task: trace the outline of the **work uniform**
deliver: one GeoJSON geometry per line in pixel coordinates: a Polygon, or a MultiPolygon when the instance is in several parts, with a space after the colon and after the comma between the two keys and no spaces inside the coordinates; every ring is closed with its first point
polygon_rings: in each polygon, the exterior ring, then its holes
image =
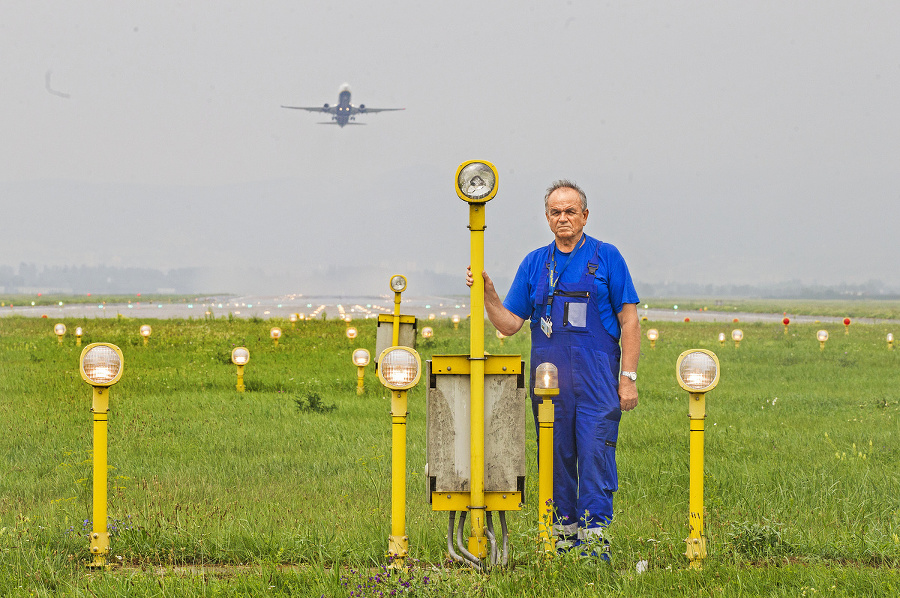
{"type": "MultiPolygon", "coordinates": [[[[555,398],[554,449],[554,482],[555,532],[570,539],[598,533],[612,521],[612,494],[618,487],[615,453],[621,411],[618,390],[620,355],[618,314],[625,304],[640,302],[624,260],[615,247],[585,235],[570,255],[560,252],[554,243],[530,253],[523,261],[503,305],[513,313],[531,321],[532,340],[531,361],[531,379],[533,383],[537,365],[547,361],[557,366],[560,394],[555,398]],[[546,335],[542,319],[550,321],[550,335],[546,335]]],[[[532,393],[532,404],[536,423],[539,398],[532,393]]]]}

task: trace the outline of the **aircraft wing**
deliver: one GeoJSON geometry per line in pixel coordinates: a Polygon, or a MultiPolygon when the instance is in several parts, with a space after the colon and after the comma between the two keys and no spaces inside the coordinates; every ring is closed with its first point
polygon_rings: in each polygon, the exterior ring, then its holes
{"type": "Polygon", "coordinates": [[[305,110],[312,112],[318,112],[322,113],[335,114],[336,106],[322,107],[324,106],[314,107],[310,107],[288,106],[282,105],[281,108],[305,110]]]}
{"type": "Polygon", "coordinates": [[[401,111],[406,109],[404,108],[376,108],[362,107],[354,106],[351,113],[356,114],[375,113],[387,111],[401,111]]]}

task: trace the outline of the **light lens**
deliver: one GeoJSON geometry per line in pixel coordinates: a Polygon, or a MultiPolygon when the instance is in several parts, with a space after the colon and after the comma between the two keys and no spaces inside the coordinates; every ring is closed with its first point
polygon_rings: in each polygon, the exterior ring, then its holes
{"type": "Polygon", "coordinates": [[[394,275],[390,280],[390,285],[391,289],[395,292],[403,292],[406,288],[407,284],[407,280],[404,276],[400,275],[394,275]]]}
{"type": "Polygon", "coordinates": [[[487,164],[480,162],[474,162],[461,169],[458,176],[457,185],[460,192],[469,200],[477,200],[482,199],[490,195],[493,190],[496,183],[496,179],[493,171],[487,164]]]}
{"type": "Polygon", "coordinates": [[[887,342],[892,343],[894,340],[894,335],[891,333],[887,333],[887,342]]]}
{"type": "Polygon", "coordinates": [[[454,323],[459,323],[460,321],[460,317],[458,314],[454,314],[451,318],[451,321],[454,323]]]}
{"type": "Polygon", "coordinates": [[[411,349],[404,347],[390,347],[383,352],[379,367],[379,376],[387,387],[397,391],[410,388],[417,383],[420,375],[420,362],[416,353],[411,349]]]}
{"type": "Polygon", "coordinates": [[[293,313],[289,315],[289,320],[291,323],[295,323],[298,319],[298,315],[295,313],[293,313]]]}
{"type": "Polygon", "coordinates": [[[678,363],[677,372],[680,384],[689,391],[705,392],[714,387],[718,380],[718,363],[713,354],[705,351],[695,350],[683,353],[678,363]]]}
{"type": "Polygon", "coordinates": [[[270,329],[270,336],[272,339],[276,339],[276,340],[280,338],[283,332],[279,329],[281,328],[274,327],[270,329]]]}
{"type": "Polygon", "coordinates": [[[545,362],[537,366],[535,376],[535,389],[558,389],[559,385],[558,380],[558,372],[557,368],[553,363],[545,362]]]}
{"type": "Polygon", "coordinates": [[[653,341],[657,340],[659,335],[658,331],[655,329],[649,329],[647,332],[647,336],[648,340],[653,341]]]}
{"type": "Polygon", "coordinates": [[[81,327],[76,327],[76,328],[75,332],[76,336],[81,336],[83,335],[83,331],[81,327]]]}
{"type": "Polygon", "coordinates": [[[817,331],[817,339],[821,342],[827,341],[828,339],[828,331],[826,330],[821,330],[817,331]]]}
{"type": "Polygon", "coordinates": [[[432,338],[433,336],[433,329],[429,327],[425,327],[422,331],[422,337],[426,339],[432,338]]]}
{"type": "Polygon", "coordinates": [[[244,365],[248,363],[250,355],[248,349],[241,347],[236,347],[232,352],[231,358],[233,363],[236,365],[244,365]]]}
{"type": "Polygon", "coordinates": [[[346,334],[347,338],[352,340],[356,338],[358,333],[356,328],[352,327],[351,327],[346,330],[346,334]]]}
{"type": "Polygon", "coordinates": [[[719,342],[723,342],[726,340],[726,336],[724,332],[720,333],[719,332],[718,338],[719,342]]]}
{"type": "Polygon", "coordinates": [[[60,336],[65,334],[66,332],[66,327],[63,323],[59,323],[54,326],[54,330],[55,334],[60,336]]]}
{"type": "Polygon", "coordinates": [[[142,325],[140,328],[140,334],[144,337],[148,337],[151,335],[152,331],[151,326],[147,325],[142,325]]]}
{"type": "Polygon", "coordinates": [[[732,339],[736,341],[741,341],[743,338],[743,334],[742,330],[738,329],[734,329],[732,332],[732,339]]]}
{"type": "Polygon", "coordinates": [[[90,384],[100,386],[112,383],[117,377],[120,372],[122,365],[122,361],[118,353],[112,347],[105,345],[98,345],[88,349],[85,353],[82,359],[82,368],[84,375],[90,384]]]}
{"type": "Polygon", "coordinates": [[[370,355],[367,349],[358,349],[353,352],[352,359],[354,364],[360,367],[363,367],[369,364],[370,360],[370,355]]]}

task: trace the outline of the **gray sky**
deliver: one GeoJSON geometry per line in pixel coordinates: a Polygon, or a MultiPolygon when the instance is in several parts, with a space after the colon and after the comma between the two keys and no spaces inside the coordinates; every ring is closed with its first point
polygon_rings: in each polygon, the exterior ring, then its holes
{"type": "Polygon", "coordinates": [[[425,273],[455,277],[463,295],[462,273],[469,260],[468,210],[453,192],[453,175],[461,161],[490,159],[500,171],[500,192],[487,208],[486,268],[506,285],[526,252],[551,240],[541,206],[544,189],[556,178],[571,178],[586,188],[591,212],[586,231],[620,248],[637,281],[715,284],[767,284],[796,279],[811,284],[860,283],[873,278],[900,287],[896,226],[900,221],[900,5],[892,1],[725,2],[593,1],[313,2],[269,1],[60,2],[0,0],[0,137],[0,264],[105,265],[154,268],[215,267],[215,290],[252,291],[236,272],[260,267],[288,292],[385,292],[388,274],[408,273],[410,294],[433,292],[425,273]],[[354,102],[374,107],[405,107],[407,111],[363,116],[359,127],[319,126],[322,116],[278,107],[336,103],[339,86],[350,83],[354,102]],[[353,274],[377,288],[329,288],[353,274]]]}

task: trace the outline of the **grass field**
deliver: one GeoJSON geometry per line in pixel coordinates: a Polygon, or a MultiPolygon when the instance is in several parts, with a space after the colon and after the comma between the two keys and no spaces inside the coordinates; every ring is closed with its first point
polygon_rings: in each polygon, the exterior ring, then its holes
{"type": "MultiPolygon", "coordinates": [[[[70,334],[60,346],[52,330],[55,320],[1,318],[0,323],[0,596],[239,596],[243,595],[378,596],[481,596],[696,595],[729,596],[898,595],[900,583],[900,350],[888,351],[885,325],[826,326],[832,335],[823,351],[814,337],[819,325],[793,325],[786,336],[781,325],[743,324],[744,339],[739,348],[716,340],[722,324],[648,322],[662,334],[654,350],[645,342],[639,371],[640,407],[623,417],[618,448],[620,484],[612,527],[612,567],[569,555],[545,563],[535,539],[537,480],[533,423],[528,422],[528,505],[510,516],[512,550],[510,567],[479,575],[449,564],[445,552],[446,515],[431,512],[424,498],[424,382],[409,392],[407,525],[412,559],[401,573],[386,574],[384,557],[390,526],[390,420],[388,395],[369,366],[364,395],[358,396],[350,352],[359,345],[374,350],[375,322],[355,322],[361,334],[351,345],[340,321],[284,322],[154,320],[150,346],[143,346],[137,319],[64,320],[69,329],[85,328],[84,343],[103,341],[118,345],[125,355],[125,375],[111,390],[109,425],[109,528],[112,533],[112,571],[92,573],[85,568],[91,513],[91,390],[78,375],[79,350],[70,334]],[[688,455],[687,397],[673,377],[675,360],[687,348],[713,349],[721,361],[721,384],[707,396],[705,505],[709,555],[701,572],[686,570],[688,455]],[[236,344],[250,348],[245,393],[235,392],[236,375],[228,356],[236,344]],[[267,335],[275,323],[285,331],[277,349],[267,335]],[[634,566],[645,559],[649,570],[639,575],[634,566]]],[[[434,340],[418,342],[421,355],[468,353],[468,328],[437,321],[434,340]]],[[[521,333],[500,344],[490,328],[485,340],[487,352],[528,354],[528,334],[521,333]]]]}

